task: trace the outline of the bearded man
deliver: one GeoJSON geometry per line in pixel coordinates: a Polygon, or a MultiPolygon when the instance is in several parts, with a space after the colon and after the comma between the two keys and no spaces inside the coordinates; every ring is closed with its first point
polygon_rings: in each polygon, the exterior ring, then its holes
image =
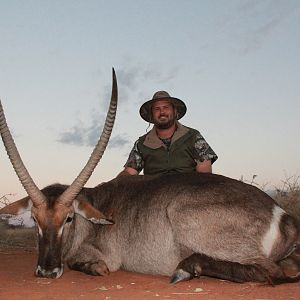
{"type": "Polygon", "coordinates": [[[138,139],[135,143],[123,170],[119,175],[138,175],[142,170],[145,175],[167,174],[197,172],[212,173],[212,164],[216,161],[218,157],[200,133],[195,129],[184,126],[178,120],[182,118],[185,114],[187,109],[185,104],[182,100],[172,97],[165,91],[159,91],[154,94],[152,99],[144,103],[140,109],[140,115],[146,121],[154,124],[153,128],[149,132],[138,139]]]}

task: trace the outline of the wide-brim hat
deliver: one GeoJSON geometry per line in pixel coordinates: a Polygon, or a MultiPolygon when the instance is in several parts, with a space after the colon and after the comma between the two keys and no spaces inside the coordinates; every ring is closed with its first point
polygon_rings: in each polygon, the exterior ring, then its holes
{"type": "Polygon", "coordinates": [[[182,118],[185,114],[187,110],[185,103],[181,100],[177,98],[171,97],[168,92],[164,91],[158,91],[153,95],[152,99],[145,102],[140,108],[139,112],[141,117],[146,121],[150,123],[153,123],[152,118],[152,106],[154,102],[161,100],[168,100],[173,104],[177,111],[176,119],[178,120],[182,118]]]}

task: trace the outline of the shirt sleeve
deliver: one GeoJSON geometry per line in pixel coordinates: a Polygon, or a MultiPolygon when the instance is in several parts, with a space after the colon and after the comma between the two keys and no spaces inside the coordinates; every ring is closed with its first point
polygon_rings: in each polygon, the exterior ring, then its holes
{"type": "Polygon", "coordinates": [[[212,164],[219,158],[210,146],[206,141],[202,135],[198,132],[196,135],[195,142],[195,151],[196,155],[195,160],[197,163],[200,163],[207,160],[210,160],[212,164]]]}
{"type": "Polygon", "coordinates": [[[144,167],[144,162],[141,154],[138,148],[138,141],[140,140],[137,140],[134,144],[134,145],[130,153],[126,163],[125,163],[124,167],[130,167],[138,171],[139,173],[144,167]]]}

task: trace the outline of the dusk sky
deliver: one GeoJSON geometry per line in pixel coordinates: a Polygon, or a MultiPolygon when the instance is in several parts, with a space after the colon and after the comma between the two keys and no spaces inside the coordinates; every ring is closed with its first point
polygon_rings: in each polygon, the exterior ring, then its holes
{"type": "MultiPolygon", "coordinates": [[[[35,1],[5,0],[0,2],[0,98],[5,111],[7,121],[24,162],[34,180],[40,188],[56,182],[70,184],[85,164],[100,134],[110,97],[111,83],[111,68],[115,68],[119,86],[119,103],[116,122],[110,143],[103,158],[86,186],[93,186],[113,178],[121,171],[135,140],[146,132],[148,125],[139,115],[139,106],[159,90],[167,90],[172,96],[182,99],[187,105],[187,114],[180,120],[184,125],[198,129],[220,158],[213,166],[213,172],[235,178],[251,181],[253,175],[257,175],[256,182],[262,185],[277,186],[287,177],[300,174],[300,58],[300,1],[296,0],[213,0],[91,1],[35,1]]],[[[8,159],[1,141],[0,143],[0,195],[13,194],[11,199],[16,200],[26,195],[8,159]]]]}

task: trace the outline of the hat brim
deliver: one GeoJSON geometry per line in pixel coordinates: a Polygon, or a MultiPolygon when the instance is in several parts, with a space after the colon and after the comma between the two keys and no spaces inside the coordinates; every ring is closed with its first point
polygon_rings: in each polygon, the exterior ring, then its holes
{"type": "Polygon", "coordinates": [[[181,119],[185,114],[187,110],[185,103],[181,100],[177,98],[171,97],[163,97],[165,98],[152,99],[148,101],[147,101],[141,106],[139,111],[140,115],[146,122],[153,123],[152,116],[152,111],[151,111],[153,103],[157,101],[164,100],[168,100],[173,104],[177,111],[177,120],[181,119]]]}

